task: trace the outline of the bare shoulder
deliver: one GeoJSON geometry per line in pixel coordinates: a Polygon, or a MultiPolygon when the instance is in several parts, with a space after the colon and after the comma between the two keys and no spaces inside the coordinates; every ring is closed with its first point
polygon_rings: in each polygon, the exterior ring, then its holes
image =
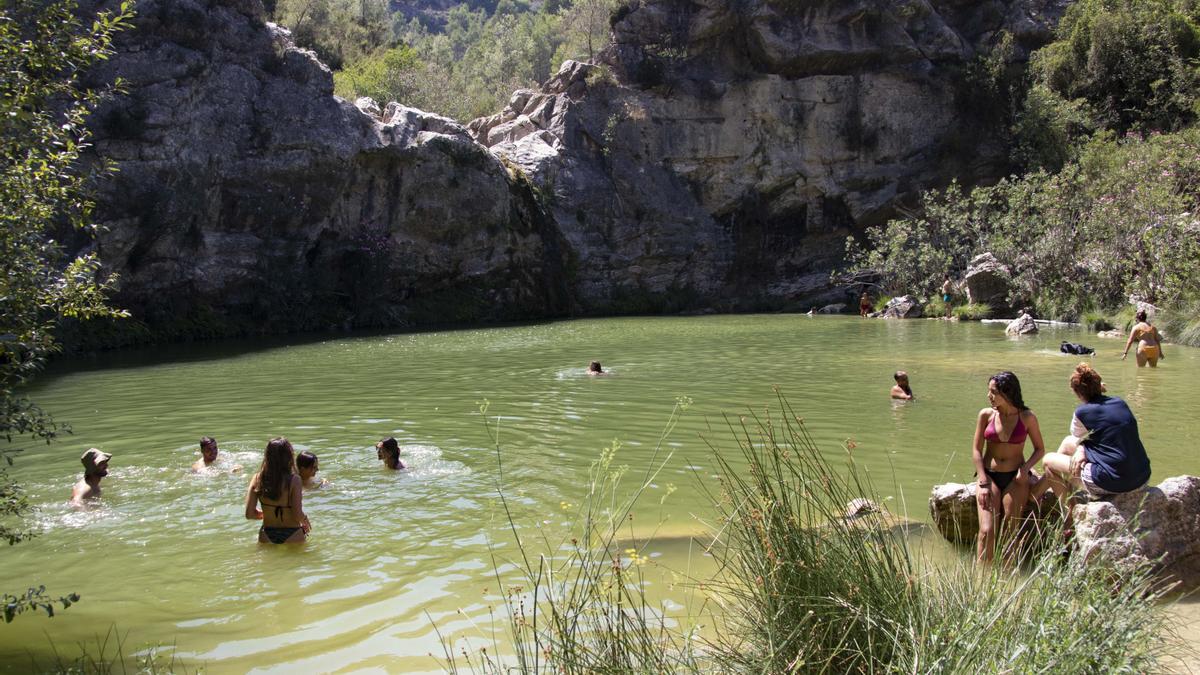
{"type": "Polygon", "coordinates": [[[1020,415],[1023,422],[1028,426],[1032,424],[1037,424],[1038,421],[1036,416],[1032,410],[1028,409],[1021,411],[1020,415]]]}
{"type": "Polygon", "coordinates": [[[992,408],[988,407],[983,407],[979,412],[978,416],[978,420],[981,421],[989,420],[994,412],[992,408]]]}

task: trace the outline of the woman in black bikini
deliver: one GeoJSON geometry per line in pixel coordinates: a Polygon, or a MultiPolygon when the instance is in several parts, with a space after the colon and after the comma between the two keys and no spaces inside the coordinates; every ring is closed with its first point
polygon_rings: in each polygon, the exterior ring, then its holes
{"type": "Polygon", "coordinates": [[[991,406],[980,410],[974,437],[972,455],[978,482],[976,491],[979,522],[977,556],[980,561],[991,561],[993,554],[997,527],[1001,527],[1006,535],[1011,535],[1015,530],[1030,490],[1030,471],[1044,455],[1044,445],[1036,415],[1023,403],[1019,381],[1013,373],[1004,370],[989,380],[988,396],[991,406]],[[1024,457],[1023,448],[1027,437],[1031,440],[1034,450],[1028,461],[1024,457]]]}
{"type": "Polygon", "coordinates": [[[301,480],[296,471],[292,445],[285,437],[276,437],[267,444],[262,465],[251,481],[246,496],[245,514],[247,519],[264,521],[259,533],[259,543],[303,543],[311,527],[309,521],[302,508],[302,489],[301,480]],[[258,510],[258,504],[262,504],[262,510],[258,510]]]}

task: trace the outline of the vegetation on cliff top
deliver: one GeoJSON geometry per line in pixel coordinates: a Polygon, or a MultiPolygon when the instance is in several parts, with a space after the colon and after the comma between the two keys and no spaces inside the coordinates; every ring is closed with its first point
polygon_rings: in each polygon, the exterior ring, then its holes
{"type": "Polygon", "coordinates": [[[390,13],[381,0],[276,0],[271,18],[291,28],[297,45],[312,49],[334,70],[335,93],[349,100],[366,95],[380,102],[396,101],[465,122],[500,111],[514,90],[533,87],[550,77],[566,59],[591,59],[607,41],[610,16],[618,0],[558,0],[543,2],[535,8],[524,0],[502,0],[498,3],[464,2],[446,12],[444,23],[435,24],[390,13]]]}

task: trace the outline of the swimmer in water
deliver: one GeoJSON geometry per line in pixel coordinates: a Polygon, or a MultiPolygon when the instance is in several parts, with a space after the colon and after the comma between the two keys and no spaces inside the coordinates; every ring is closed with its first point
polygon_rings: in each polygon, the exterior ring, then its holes
{"type": "Polygon", "coordinates": [[[587,374],[590,376],[601,376],[609,374],[603,370],[600,361],[591,361],[588,367],[587,374]]]}
{"type": "Polygon", "coordinates": [[[376,444],[378,458],[383,461],[387,469],[394,470],[402,470],[407,468],[400,458],[400,449],[398,443],[394,437],[389,437],[376,444]]]}
{"type": "MultiPolygon", "coordinates": [[[[208,435],[201,438],[199,443],[200,447],[201,458],[194,463],[191,468],[192,472],[197,473],[203,472],[207,469],[214,469],[218,468],[217,463],[219,452],[217,441],[208,435]]],[[[241,471],[243,467],[236,464],[229,468],[231,473],[237,473],[241,471]]]]}
{"type": "Polygon", "coordinates": [[[108,475],[108,463],[113,455],[103,452],[96,448],[91,448],[82,454],[81,461],[85,470],[84,476],[73,488],[71,500],[71,505],[77,508],[83,507],[88,502],[98,499],[101,495],[100,480],[108,475]]]}
{"type": "Polygon", "coordinates": [[[297,454],[296,459],[297,473],[301,479],[302,487],[306,490],[318,489],[329,483],[323,478],[317,479],[316,475],[319,469],[317,456],[313,453],[308,451],[304,451],[297,454]]]}
{"type": "Polygon", "coordinates": [[[890,395],[892,399],[905,400],[912,400],[914,397],[909,381],[908,375],[905,371],[899,370],[894,375],[894,379],[896,383],[891,389],[890,395]]]}
{"type": "Polygon", "coordinates": [[[258,537],[259,543],[300,543],[305,541],[311,525],[302,507],[302,482],[296,471],[292,444],[285,437],[278,437],[271,440],[267,445],[260,471],[254,475],[248,487],[245,505],[246,519],[263,521],[258,537]]]}

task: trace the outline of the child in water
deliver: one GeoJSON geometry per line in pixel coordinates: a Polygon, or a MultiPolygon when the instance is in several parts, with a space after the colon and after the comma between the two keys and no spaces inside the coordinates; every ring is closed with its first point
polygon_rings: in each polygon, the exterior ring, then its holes
{"type": "Polygon", "coordinates": [[[894,375],[894,379],[896,383],[891,389],[890,395],[892,399],[907,400],[912,400],[914,397],[906,371],[899,370],[894,375]]]}
{"type": "Polygon", "coordinates": [[[317,456],[313,453],[309,451],[304,451],[297,454],[296,460],[297,473],[301,479],[302,488],[306,490],[319,489],[328,483],[324,478],[316,479],[316,475],[319,469],[317,456]]]}

